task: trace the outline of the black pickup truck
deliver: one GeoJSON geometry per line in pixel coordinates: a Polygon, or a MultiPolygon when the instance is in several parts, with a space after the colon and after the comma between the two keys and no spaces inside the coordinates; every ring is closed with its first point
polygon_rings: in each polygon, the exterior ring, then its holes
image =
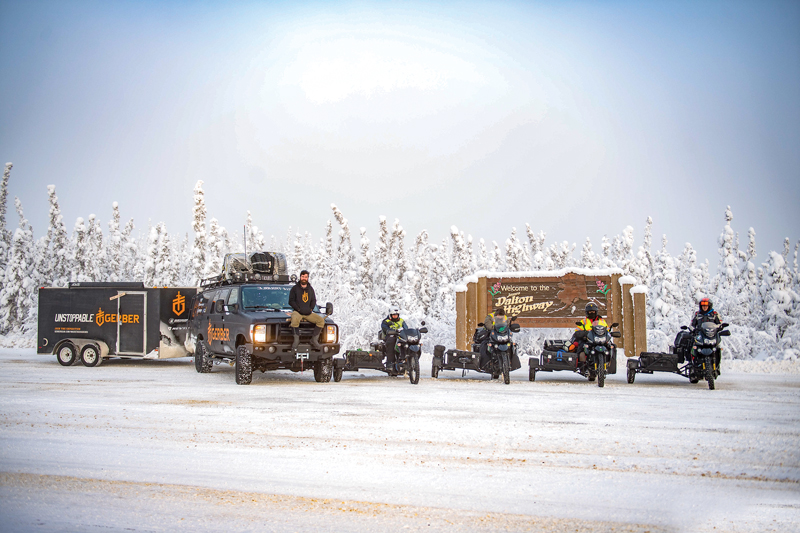
{"type": "Polygon", "coordinates": [[[215,363],[226,362],[234,366],[237,384],[251,384],[253,371],[287,369],[297,372],[312,368],[316,382],[330,382],[333,368],[333,356],[340,351],[338,327],[330,318],[334,304],[327,303],[324,310],[325,326],[317,339],[322,349],[314,349],[310,342],[315,325],[305,322],[300,323],[300,344],[297,349],[292,349],[293,333],[290,327],[291,309],[288,302],[290,290],[296,281],[296,276],[287,276],[285,256],[279,253],[257,252],[249,254],[226,254],[221,275],[202,281],[201,290],[192,303],[189,321],[189,335],[195,346],[194,359],[197,372],[209,373],[215,363]]]}

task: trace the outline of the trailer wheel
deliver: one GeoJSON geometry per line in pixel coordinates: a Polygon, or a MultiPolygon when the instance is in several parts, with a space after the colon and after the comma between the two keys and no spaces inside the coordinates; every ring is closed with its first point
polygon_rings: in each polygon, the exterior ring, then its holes
{"type": "Polygon", "coordinates": [[[535,368],[531,367],[529,369],[529,381],[531,381],[531,382],[535,381],[536,376],[536,372],[535,368]]]}
{"type": "Polygon", "coordinates": [[[74,346],[69,342],[64,344],[58,349],[57,354],[57,359],[59,363],[63,366],[71,366],[75,362],[76,358],[76,354],[74,346]]]}
{"type": "Polygon", "coordinates": [[[196,371],[199,373],[207,373],[211,372],[213,362],[206,352],[203,342],[198,339],[195,346],[194,359],[196,371]]]}
{"type": "Polygon", "coordinates": [[[632,368],[628,368],[627,371],[627,381],[629,384],[633,384],[635,380],[636,371],[632,368]]]}
{"type": "Polygon", "coordinates": [[[436,364],[432,365],[431,376],[432,378],[437,379],[438,377],[439,372],[439,368],[436,364]]]}
{"type": "Polygon", "coordinates": [[[334,382],[340,382],[343,376],[343,369],[344,368],[340,367],[338,368],[334,368],[333,371],[333,376],[334,382]]]}
{"type": "Polygon", "coordinates": [[[92,367],[97,366],[100,362],[101,358],[100,353],[96,345],[92,344],[88,344],[83,347],[80,357],[82,364],[87,367],[92,367]]]}
{"type": "Polygon", "coordinates": [[[252,355],[247,351],[246,346],[240,345],[237,350],[235,361],[235,375],[236,383],[240,385],[246,385],[251,383],[253,370],[252,367],[252,355]]]}

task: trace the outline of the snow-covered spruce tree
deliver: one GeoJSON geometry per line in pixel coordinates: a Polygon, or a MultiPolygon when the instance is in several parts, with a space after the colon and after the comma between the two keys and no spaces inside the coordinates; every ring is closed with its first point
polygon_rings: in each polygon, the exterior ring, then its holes
{"type": "Polygon", "coordinates": [[[531,262],[527,252],[522,244],[517,237],[516,228],[512,226],[512,231],[510,237],[506,241],[506,262],[507,268],[511,271],[527,271],[531,269],[531,262]]]}
{"type": "Polygon", "coordinates": [[[199,180],[196,184],[194,190],[193,222],[192,227],[194,231],[194,242],[192,250],[192,262],[194,273],[193,285],[198,285],[201,279],[205,278],[207,274],[207,264],[206,253],[207,247],[206,224],[206,208],[204,198],[203,181],[199,180]]]}
{"type": "Polygon", "coordinates": [[[73,269],[71,273],[70,281],[79,282],[89,282],[93,280],[89,276],[89,269],[88,264],[90,260],[89,253],[89,246],[86,226],[82,217],[78,217],[74,227],[71,246],[72,252],[72,261],[73,269]]]}
{"type": "MultiPolygon", "coordinates": [[[[247,245],[247,249],[248,253],[265,250],[266,244],[263,234],[252,222],[252,217],[250,211],[247,211],[245,230],[247,245]]],[[[288,247],[287,251],[293,249],[288,247]]]]}
{"type": "Polygon", "coordinates": [[[482,237],[479,241],[478,249],[477,266],[477,270],[490,270],[490,261],[485,242],[482,237]]]}
{"type": "Polygon", "coordinates": [[[688,310],[681,307],[681,293],[679,285],[676,262],[668,252],[666,235],[662,235],[662,249],[654,256],[653,270],[648,297],[650,303],[648,317],[650,329],[657,329],[667,336],[667,338],[672,339],[680,326],[688,320],[688,310]]]}
{"type": "Polygon", "coordinates": [[[560,243],[555,243],[548,248],[547,260],[548,258],[553,266],[547,269],[563,269],[574,264],[572,257],[572,254],[576,247],[574,243],[570,246],[569,241],[564,241],[560,243]]]}
{"type": "Polygon", "coordinates": [[[157,225],[155,226],[149,225],[147,241],[147,249],[144,270],[144,283],[146,287],[151,287],[156,286],[157,280],[157,265],[159,261],[159,245],[161,226],[157,225]]]}
{"type": "Polygon", "coordinates": [[[192,285],[193,275],[191,256],[191,248],[188,233],[184,233],[175,256],[179,257],[178,270],[178,285],[183,287],[192,285]]]}
{"type": "Polygon", "coordinates": [[[506,266],[504,258],[504,254],[501,250],[500,247],[496,241],[492,241],[493,246],[493,250],[490,256],[490,270],[497,272],[502,271],[506,271],[506,266]]]}
{"type": "Polygon", "coordinates": [[[702,270],[697,263],[696,253],[691,244],[687,242],[679,259],[678,278],[679,291],[682,296],[680,305],[688,309],[693,313],[700,300],[704,295],[703,275],[702,270]]]}
{"type": "Polygon", "coordinates": [[[12,235],[7,228],[6,219],[7,206],[8,184],[10,177],[10,172],[13,164],[8,161],[5,165],[2,181],[0,184],[0,272],[4,272],[6,266],[12,243],[12,235]]]}
{"type": "Polygon", "coordinates": [[[371,265],[372,271],[371,275],[373,282],[373,297],[380,300],[388,301],[389,297],[389,276],[391,267],[389,255],[390,245],[390,234],[387,221],[385,216],[381,215],[379,218],[379,224],[378,235],[373,252],[371,265]]]}
{"type": "Polygon", "coordinates": [[[372,260],[370,252],[370,243],[367,237],[367,231],[365,227],[360,227],[360,260],[358,270],[359,281],[358,292],[361,299],[366,299],[372,296],[373,288],[371,273],[372,269],[372,260]]]}
{"type": "Polygon", "coordinates": [[[219,224],[217,218],[211,218],[209,222],[209,232],[207,238],[207,247],[206,258],[207,270],[211,276],[220,274],[222,271],[223,258],[225,253],[222,233],[224,229],[219,224]]]}
{"type": "Polygon", "coordinates": [[[354,293],[354,277],[355,259],[352,243],[351,234],[347,220],[335,204],[331,204],[334,216],[342,228],[339,233],[338,252],[338,262],[337,269],[341,279],[336,288],[338,293],[342,295],[350,295],[354,293]]]}
{"type": "Polygon", "coordinates": [[[49,224],[43,245],[43,251],[41,255],[41,264],[37,267],[42,276],[43,284],[49,286],[63,287],[67,286],[71,269],[69,251],[69,237],[66,231],[55,191],[55,186],[49,184],[47,188],[49,199],[49,224]]]}
{"type": "MultiPolygon", "coordinates": [[[[613,259],[618,267],[623,270],[624,274],[636,276],[638,272],[633,253],[633,247],[634,243],[633,230],[632,226],[627,226],[620,235],[615,236],[612,247],[613,253],[613,259]]],[[[642,281],[637,279],[638,283],[642,281]]]]}
{"type": "Polygon", "coordinates": [[[405,308],[410,302],[402,302],[410,296],[407,284],[406,275],[408,271],[408,266],[405,251],[405,231],[396,219],[392,229],[391,248],[392,265],[390,285],[390,299],[405,308]]]}
{"type": "Polygon", "coordinates": [[[531,269],[534,270],[540,270],[544,268],[545,252],[544,244],[546,236],[546,232],[540,231],[537,235],[533,232],[529,224],[526,223],[526,231],[528,238],[530,247],[531,269]]]}
{"type": "Polygon", "coordinates": [[[121,281],[142,281],[142,275],[137,272],[137,266],[143,263],[139,257],[137,244],[133,233],[135,226],[132,217],[126,224],[122,232],[121,251],[121,281]]]}
{"type": "Polygon", "coordinates": [[[582,247],[581,254],[580,266],[584,268],[598,268],[600,262],[595,254],[592,249],[591,239],[588,236],[582,247]]]}
{"type": "Polygon", "coordinates": [[[411,287],[416,299],[416,304],[419,309],[426,312],[430,305],[430,280],[426,280],[428,270],[430,261],[430,249],[428,240],[429,238],[426,230],[422,230],[417,236],[415,240],[414,251],[414,266],[411,287]],[[428,298],[427,303],[423,301],[423,296],[428,298]]]}
{"type": "Polygon", "coordinates": [[[90,214],[88,218],[87,232],[86,235],[87,249],[86,274],[91,281],[105,281],[105,270],[104,265],[105,253],[103,245],[103,239],[102,230],[95,214],[90,214]]]}
{"type": "Polygon", "coordinates": [[[165,224],[162,221],[159,225],[159,248],[156,266],[156,278],[158,286],[176,286],[178,283],[178,275],[179,267],[177,259],[178,257],[174,250],[165,224]]]}
{"type": "Polygon", "coordinates": [[[452,265],[449,279],[453,282],[460,282],[467,276],[472,274],[469,269],[471,261],[467,254],[466,244],[461,234],[456,226],[451,226],[450,231],[452,250],[452,257],[449,263],[452,265]]]}
{"type": "Polygon", "coordinates": [[[468,234],[466,239],[467,247],[467,254],[470,259],[469,272],[474,273],[479,270],[476,256],[474,251],[473,238],[471,234],[468,234]]]}
{"type": "Polygon", "coordinates": [[[764,273],[760,289],[761,297],[764,307],[764,317],[761,328],[775,341],[776,353],[769,355],[779,359],[797,359],[800,354],[798,347],[800,343],[800,330],[798,326],[797,307],[800,302],[800,296],[792,289],[790,270],[782,255],[776,252],[770,252],[767,262],[763,264],[764,273]]]}
{"type": "Polygon", "coordinates": [[[109,233],[106,247],[105,248],[106,280],[112,282],[117,282],[121,281],[122,242],[122,233],[120,229],[121,218],[117,201],[112,203],[112,217],[108,224],[109,233]]]}
{"type": "Polygon", "coordinates": [[[738,284],[739,265],[739,257],[738,250],[734,245],[736,236],[731,226],[733,216],[729,205],[725,212],[725,225],[718,241],[720,258],[717,273],[713,280],[711,290],[716,297],[715,307],[725,316],[731,313],[730,305],[731,301],[736,299],[735,289],[738,284]]]}
{"type": "Polygon", "coordinates": [[[644,232],[643,243],[639,248],[633,265],[634,271],[634,275],[639,283],[644,285],[649,286],[653,271],[652,236],[652,226],[653,222],[651,217],[647,217],[646,224],[644,232]]]}
{"type": "Polygon", "coordinates": [[[36,305],[35,300],[35,282],[30,278],[33,269],[32,254],[34,247],[33,232],[23,214],[21,202],[15,197],[15,204],[19,217],[19,226],[13,234],[11,249],[3,278],[3,286],[0,292],[0,331],[4,334],[22,334],[31,307],[36,305]]]}

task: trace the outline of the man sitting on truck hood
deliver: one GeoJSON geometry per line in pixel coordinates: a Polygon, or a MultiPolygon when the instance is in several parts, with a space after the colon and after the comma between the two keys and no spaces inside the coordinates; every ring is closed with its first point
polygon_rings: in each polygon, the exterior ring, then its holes
{"type": "Polygon", "coordinates": [[[316,305],[316,299],[315,292],[309,281],[309,272],[302,269],[298,283],[291,289],[289,297],[289,304],[293,311],[291,317],[291,326],[294,338],[293,340],[292,349],[297,350],[300,341],[299,332],[299,325],[301,320],[305,320],[314,324],[315,328],[312,335],[311,344],[314,349],[321,350],[322,346],[319,343],[318,338],[323,328],[325,321],[321,315],[314,313],[314,309],[316,305]]]}

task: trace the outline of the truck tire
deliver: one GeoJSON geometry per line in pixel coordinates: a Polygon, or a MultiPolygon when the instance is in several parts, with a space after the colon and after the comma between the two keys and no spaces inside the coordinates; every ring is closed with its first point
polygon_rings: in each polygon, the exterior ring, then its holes
{"type": "Polygon", "coordinates": [[[246,346],[241,345],[237,348],[237,352],[235,360],[235,373],[236,383],[240,385],[247,385],[251,383],[253,371],[252,366],[252,355],[247,351],[246,346]]]}
{"type": "Polygon", "coordinates": [[[58,349],[56,354],[58,362],[63,366],[70,366],[74,363],[76,359],[76,355],[75,348],[71,343],[67,342],[58,349]]]}
{"type": "Polygon", "coordinates": [[[333,362],[331,358],[328,358],[319,360],[314,363],[314,373],[315,381],[322,383],[326,383],[330,382],[333,370],[333,362]]]}
{"type": "Polygon", "coordinates": [[[96,345],[92,344],[86,344],[81,351],[80,358],[83,365],[87,367],[92,367],[96,366],[100,363],[101,357],[100,351],[96,345]]]}
{"type": "Polygon", "coordinates": [[[207,373],[211,372],[213,362],[207,353],[204,345],[202,341],[198,339],[196,342],[194,356],[195,368],[198,373],[207,373]]]}

